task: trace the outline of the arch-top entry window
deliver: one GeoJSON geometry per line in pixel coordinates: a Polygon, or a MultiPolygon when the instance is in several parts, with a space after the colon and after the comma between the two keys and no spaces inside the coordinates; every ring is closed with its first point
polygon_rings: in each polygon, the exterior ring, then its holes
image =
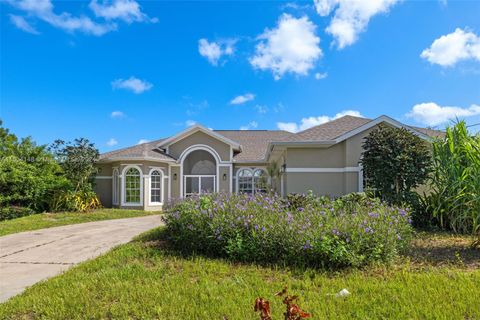
{"type": "Polygon", "coordinates": [[[217,160],[211,152],[203,149],[191,151],[184,159],[183,162],[183,195],[186,197],[196,194],[205,193],[211,193],[216,191],[217,175],[217,160]]]}
{"type": "Polygon", "coordinates": [[[162,198],[161,194],[162,190],[162,175],[160,171],[159,170],[155,170],[151,172],[150,179],[150,202],[153,203],[162,203],[162,198]]]}
{"type": "Polygon", "coordinates": [[[141,176],[140,171],[136,168],[132,168],[127,169],[129,170],[125,174],[125,193],[124,195],[125,203],[129,204],[134,203],[136,204],[141,203],[141,176]]]}
{"type": "Polygon", "coordinates": [[[254,194],[258,192],[267,192],[267,175],[265,171],[261,169],[256,169],[252,170],[248,168],[244,168],[246,169],[241,169],[238,173],[238,192],[243,193],[250,193],[254,194]]]}

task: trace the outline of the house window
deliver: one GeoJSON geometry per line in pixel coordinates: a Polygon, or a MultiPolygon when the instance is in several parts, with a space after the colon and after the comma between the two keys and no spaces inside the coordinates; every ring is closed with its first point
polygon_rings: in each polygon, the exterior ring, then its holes
{"type": "Polygon", "coordinates": [[[112,193],[113,191],[112,198],[112,202],[114,205],[118,205],[119,189],[119,174],[118,169],[114,169],[113,171],[112,182],[112,193]]]}
{"type": "Polygon", "coordinates": [[[267,192],[267,180],[268,178],[266,172],[262,169],[255,169],[251,170],[251,169],[246,168],[240,170],[237,175],[237,179],[238,187],[237,191],[240,193],[245,193],[254,194],[260,192],[267,192]]]}
{"type": "Polygon", "coordinates": [[[150,174],[150,202],[153,204],[161,204],[162,202],[162,183],[163,177],[162,173],[158,170],[153,170],[150,174]]]}
{"type": "Polygon", "coordinates": [[[249,169],[241,169],[238,174],[238,192],[241,193],[253,193],[253,179],[252,171],[249,169]]]}
{"type": "Polygon", "coordinates": [[[137,204],[141,203],[141,174],[139,169],[132,167],[126,171],[125,176],[125,191],[124,198],[126,204],[137,204]]]}
{"type": "Polygon", "coordinates": [[[261,192],[265,193],[267,190],[267,175],[265,171],[261,169],[255,169],[253,177],[254,193],[261,192]]]}

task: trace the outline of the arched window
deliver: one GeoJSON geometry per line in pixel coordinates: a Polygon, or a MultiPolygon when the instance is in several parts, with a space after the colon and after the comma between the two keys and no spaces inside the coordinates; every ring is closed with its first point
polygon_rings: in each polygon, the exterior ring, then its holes
{"type": "Polygon", "coordinates": [[[119,200],[118,202],[120,192],[119,191],[119,174],[118,169],[115,168],[113,171],[112,180],[112,203],[113,205],[117,205],[119,204],[119,200]]]}
{"type": "Polygon", "coordinates": [[[266,172],[262,169],[254,169],[252,170],[248,168],[244,168],[239,171],[237,175],[237,183],[238,189],[236,190],[240,193],[250,193],[254,194],[258,192],[266,192],[268,188],[267,189],[267,184],[268,178],[266,172]]]}
{"type": "Polygon", "coordinates": [[[163,204],[162,187],[163,175],[161,171],[156,169],[153,169],[150,173],[150,204],[163,204]]]}
{"type": "Polygon", "coordinates": [[[237,178],[238,176],[238,192],[241,193],[253,193],[253,175],[251,170],[249,169],[241,169],[238,173],[237,178]]]}
{"type": "Polygon", "coordinates": [[[124,175],[124,200],[125,204],[140,204],[142,203],[141,199],[142,191],[141,192],[142,187],[141,174],[139,169],[134,166],[127,169],[124,175]]]}
{"type": "Polygon", "coordinates": [[[261,192],[265,193],[267,190],[267,179],[268,179],[267,175],[265,171],[261,169],[256,169],[254,172],[253,176],[254,193],[261,192]]]}

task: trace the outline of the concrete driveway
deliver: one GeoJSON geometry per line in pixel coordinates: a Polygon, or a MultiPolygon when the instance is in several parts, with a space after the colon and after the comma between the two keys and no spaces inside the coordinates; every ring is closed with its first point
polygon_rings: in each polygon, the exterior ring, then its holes
{"type": "Polygon", "coordinates": [[[19,233],[0,237],[0,302],[3,302],[37,282],[56,275],[73,266],[88,259],[94,258],[108,251],[117,245],[129,242],[134,236],[161,225],[162,221],[159,215],[144,217],[99,221],[19,233]]]}

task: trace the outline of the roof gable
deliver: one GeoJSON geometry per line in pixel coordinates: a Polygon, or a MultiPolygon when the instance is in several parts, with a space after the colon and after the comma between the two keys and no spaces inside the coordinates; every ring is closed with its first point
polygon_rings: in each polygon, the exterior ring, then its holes
{"type": "Polygon", "coordinates": [[[334,144],[345,140],[370,128],[383,122],[398,128],[404,128],[423,139],[427,140],[431,140],[431,136],[421,131],[414,127],[408,126],[394,119],[384,115],[383,115],[375,119],[370,119],[352,116],[345,116],[314,127],[310,128],[287,137],[279,142],[286,143],[290,142],[295,143],[329,142],[334,144]]]}
{"type": "Polygon", "coordinates": [[[241,145],[237,142],[230,139],[214,131],[198,124],[188,128],[173,136],[160,142],[156,147],[166,147],[176,142],[186,138],[191,135],[199,131],[204,133],[226,144],[231,146],[234,150],[241,150],[241,145]]]}
{"type": "Polygon", "coordinates": [[[339,136],[335,140],[335,144],[343,141],[358,134],[375,126],[382,123],[386,123],[394,127],[398,128],[402,128],[406,129],[412,133],[425,140],[429,141],[433,138],[419,131],[396,120],[385,115],[383,115],[377,118],[339,136]]]}

